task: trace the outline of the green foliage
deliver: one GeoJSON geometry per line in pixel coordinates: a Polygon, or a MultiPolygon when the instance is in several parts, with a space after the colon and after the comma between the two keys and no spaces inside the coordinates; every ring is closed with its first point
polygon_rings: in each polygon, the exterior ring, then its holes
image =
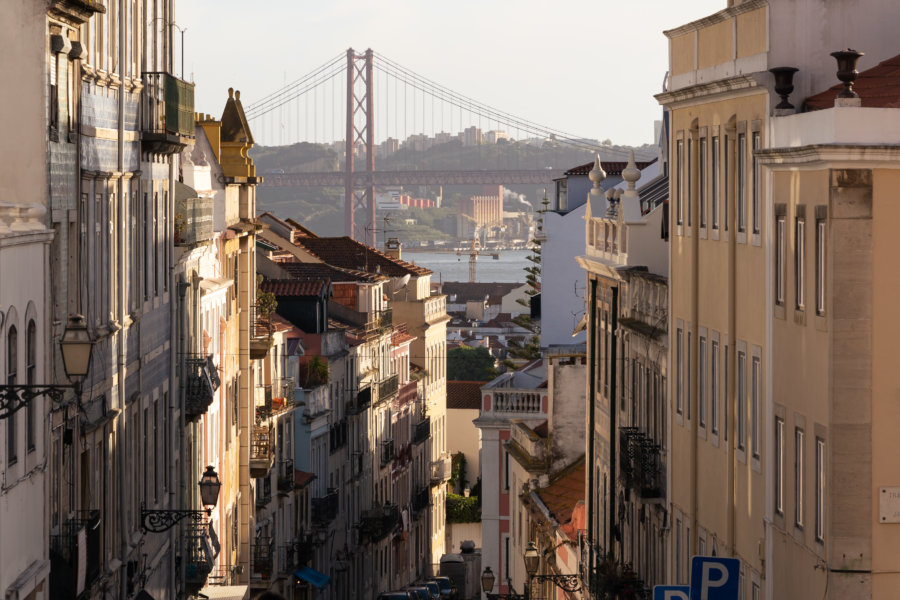
{"type": "Polygon", "coordinates": [[[600,600],[635,600],[643,597],[643,584],[630,564],[619,561],[610,553],[597,565],[591,576],[591,586],[600,600]]]}
{"type": "MultiPolygon", "coordinates": [[[[257,313],[259,318],[266,319],[274,313],[275,313],[278,303],[275,295],[269,292],[263,292],[257,289],[257,296],[256,300],[257,304],[257,313]]],[[[263,275],[257,275],[257,285],[262,283],[263,279],[263,275]]]]}
{"type": "MultiPolygon", "coordinates": [[[[523,343],[511,338],[508,343],[508,354],[513,358],[523,360],[530,360],[539,358],[541,354],[540,341],[540,323],[532,319],[528,313],[516,316],[512,320],[515,324],[532,333],[523,343]]],[[[528,289],[524,292],[530,298],[540,293],[541,267],[541,239],[533,239],[531,254],[525,258],[532,264],[527,266],[523,269],[526,274],[525,279],[528,289]]],[[[545,193],[541,203],[542,207],[538,212],[538,216],[535,229],[539,232],[543,231],[543,214],[547,212],[550,203],[545,193]]],[[[530,308],[530,301],[521,298],[516,301],[526,307],[530,308]]],[[[514,360],[508,359],[505,361],[506,367],[515,368],[514,360]]]]}
{"type": "Polygon", "coordinates": [[[466,469],[467,460],[464,453],[460,451],[452,455],[452,462],[451,477],[449,481],[451,489],[459,492],[463,492],[467,486],[466,469]]]}
{"type": "Polygon", "coordinates": [[[320,356],[313,356],[306,362],[306,375],[304,387],[308,389],[328,384],[330,376],[327,362],[320,356]]]}
{"type": "Polygon", "coordinates": [[[473,348],[466,346],[460,346],[447,352],[447,379],[458,381],[489,381],[498,375],[494,358],[486,348],[482,347],[473,348]]]}
{"type": "Polygon", "coordinates": [[[452,523],[473,523],[481,521],[481,516],[480,501],[478,497],[471,495],[467,498],[463,496],[451,493],[448,493],[446,499],[446,508],[447,522],[452,523]]]}

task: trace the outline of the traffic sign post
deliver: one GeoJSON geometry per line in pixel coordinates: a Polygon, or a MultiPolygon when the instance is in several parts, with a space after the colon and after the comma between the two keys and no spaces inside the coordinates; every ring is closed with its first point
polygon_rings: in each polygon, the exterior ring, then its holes
{"type": "Polygon", "coordinates": [[[690,600],[738,600],[739,594],[740,572],[740,559],[704,556],[694,556],[691,563],[690,600]]]}
{"type": "Polygon", "coordinates": [[[690,600],[690,586],[668,585],[658,585],[653,587],[653,600],[690,600]]]}

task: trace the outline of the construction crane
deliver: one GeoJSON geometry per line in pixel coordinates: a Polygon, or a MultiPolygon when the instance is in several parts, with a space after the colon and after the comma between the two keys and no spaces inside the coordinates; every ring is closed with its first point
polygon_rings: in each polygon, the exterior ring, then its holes
{"type": "MultiPolygon", "coordinates": [[[[477,257],[480,255],[490,255],[499,254],[481,248],[481,245],[476,235],[470,242],[470,248],[468,252],[469,260],[469,283],[476,283],[476,273],[477,257]]],[[[460,256],[465,252],[461,249],[457,249],[457,255],[460,256]]]]}

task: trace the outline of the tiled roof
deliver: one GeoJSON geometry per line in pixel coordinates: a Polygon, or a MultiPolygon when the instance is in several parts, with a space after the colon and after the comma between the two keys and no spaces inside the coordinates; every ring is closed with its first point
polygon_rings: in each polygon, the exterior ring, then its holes
{"type": "MultiPolygon", "coordinates": [[[[900,54],[860,73],[854,83],[854,89],[861,98],[863,107],[889,108],[900,108],[900,54]]],[[[807,98],[804,103],[804,110],[808,111],[832,108],[836,97],[844,88],[843,83],[838,83],[822,92],[807,98]]]]}
{"type": "Polygon", "coordinates": [[[537,490],[537,494],[557,522],[562,525],[569,522],[577,503],[584,500],[585,490],[585,461],[583,455],[580,459],[553,477],[548,487],[537,490]]]}
{"type": "Polygon", "coordinates": [[[447,381],[446,386],[446,405],[447,409],[479,409],[481,405],[481,386],[485,385],[485,382],[471,381],[447,381]]]}
{"type": "Polygon", "coordinates": [[[460,304],[470,300],[480,301],[488,297],[490,305],[500,303],[502,297],[524,284],[520,283],[500,283],[444,282],[440,292],[448,296],[448,301],[456,304],[460,304]],[[455,299],[450,300],[450,296],[455,296],[455,299]]]}
{"type": "Polygon", "coordinates": [[[260,291],[272,293],[278,297],[305,297],[322,296],[330,282],[326,279],[318,279],[316,280],[263,280],[259,286],[260,291]]]}
{"type": "Polygon", "coordinates": [[[295,244],[302,247],[312,254],[329,264],[343,268],[359,270],[374,273],[378,272],[391,277],[402,277],[406,275],[419,276],[431,274],[431,270],[405,261],[394,259],[377,250],[367,246],[348,237],[316,238],[303,237],[296,240],[295,244]]]}
{"type": "MultiPolygon", "coordinates": [[[[601,161],[601,166],[608,176],[619,175],[627,166],[627,161],[601,161]]],[[[563,174],[568,175],[587,175],[593,169],[594,161],[569,169],[563,174]]],[[[649,161],[635,161],[636,167],[641,170],[654,163],[657,159],[655,158],[649,161]]]]}
{"type": "Polygon", "coordinates": [[[392,336],[392,340],[391,342],[392,346],[398,346],[405,343],[410,342],[416,339],[416,337],[411,335],[404,331],[395,331],[392,336]]]}
{"type": "Polygon", "coordinates": [[[297,279],[322,279],[326,278],[336,282],[375,282],[383,278],[376,274],[350,269],[341,268],[323,263],[284,262],[278,264],[281,268],[297,279]]]}
{"type": "Polygon", "coordinates": [[[294,478],[295,486],[302,488],[312,482],[317,476],[313,473],[307,472],[299,470],[294,470],[294,478]]]}

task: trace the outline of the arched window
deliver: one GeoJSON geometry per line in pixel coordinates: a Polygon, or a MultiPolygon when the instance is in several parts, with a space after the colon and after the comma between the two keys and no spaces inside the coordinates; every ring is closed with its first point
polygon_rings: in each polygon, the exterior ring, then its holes
{"type": "MultiPolygon", "coordinates": [[[[32,318],[28,323],[26,333],[26,383],[29,385],[35,385],[36,365],[36,326],[35,322],[32,318]]],[[[37,411],[34,399],[26,406],[26,446],[27,452],[34,452],[36,445],[35,415],[37,411]]]]}
{"type": "MultiPolygon", "coordinates": [[[[18,360],[17,351],[18,347],[17,334],[17,330],[15,326],[11,326],[8,331],[7,344],[7,385],[14,386],[17,382],[17,370],[18,360]]],[[[8,465],[12,465],[16,463],[17,459],[16,417],[15,413],[6,419],[7,423],[7,459],[8,465]]]]}

